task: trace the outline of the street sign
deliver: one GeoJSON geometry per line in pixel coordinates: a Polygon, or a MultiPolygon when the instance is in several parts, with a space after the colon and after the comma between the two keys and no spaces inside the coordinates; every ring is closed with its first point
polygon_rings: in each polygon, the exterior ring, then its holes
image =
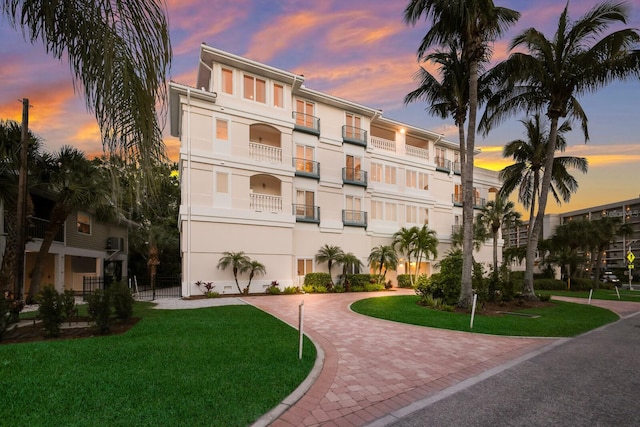
{"type": "Polygon", "coordinates": [[[633,264],[629,264],[628,267],[629,271],[630,270],[634,269],[634,265],[633,264]]]}
{"type": "Polygon", "coordinates": [[[626,257],[629,263],[629,264],[633,264],[633,262],[635,259],[635,254],[634,256],[633,252],[629,251],[629,252],[626,257]]]}

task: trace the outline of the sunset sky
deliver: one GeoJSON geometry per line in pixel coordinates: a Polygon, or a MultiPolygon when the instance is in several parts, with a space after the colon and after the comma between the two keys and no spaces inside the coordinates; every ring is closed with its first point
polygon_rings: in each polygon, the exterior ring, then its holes
{"type": "MultiPolygon", "coordinates": [[[[426,115],[424,104],[403,105],[403,97],[417,86],[412,77],[419,67],[415,53],[418,45],[427,28],[423,21],[413,28],[404,24],[402,16],[408,1],[370,0],[325,0],[318,2],[295,0],[167,0],[173,55],[171,80],[190,85],[195,84],[199,47],[202,41],[211,46],[292,72],[305,75],[307,87],[383,110],[386,117],[444,134],[450,141],[458,141],[453,122],[440,120],[426,115]]],[[[74,91],[69,65],[46,56],[41,45],[31,45],[1,17],[0,24],[0,118],[21,120],[21,98],[30,98],[30,129],[42,137],[48,150],[53,151],[66,143],[81,149],[91,157],[100,153],[102,148],[94,116],[86,110],[84,99],[74,91]]],[[[589,119],[590,140],[586,145],[580,131],[574,131],[568,136],[569,144],[566,154],[587,157],[590,165],[588,175],[576,175],[581,187],[569,203],[558,206],[550,200],[547,212],[564,212],[589,206],[640,197],[640,81],[636,80],[611,85],[595,94],[579,98],[589,119]]],[[[494,62],[506,58],[509,41],[525,28],[535,27],[551,38],[565,2],[555,0],[496,0],[495,4],[520,11],[522,15],[517,25],[494,48],[494,62]]],[[[507,142],[525,137],[519,116],[495,129],[487,138],[479,137],[477,143],[483,153],[477,157],[477,165],[497,170],[510,163],[501,156],[502,146],[507,142]]],[[[574,0],[570,5],[570,17],[575,20],[596,4],[596,0],[574,0]]],[[[630,12],[629,27],[640,28],[640,0],[628,1],[630,12]]],[[[179,142],[169,134],[167,125],[165,141],[169,155],[175,160],[179,142]]]]}

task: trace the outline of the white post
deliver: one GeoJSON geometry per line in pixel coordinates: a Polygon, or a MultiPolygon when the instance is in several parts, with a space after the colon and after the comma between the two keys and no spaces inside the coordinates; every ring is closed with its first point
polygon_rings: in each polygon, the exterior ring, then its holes
{"type": "Polygon", "coordinates": [[[618,299],[620,299],[619,289],[616,285],[615,287],[618,299]]]}
{"type": "Polygon", "coordinates": [[[475,313],[477,300],[477,294],[474,294],[472,309],[470,324],[470,329],[474,328],[473,327],[475,313]]]}
{"type": "Polygon", "coordinates": [[[303,359],[302,358],[303,346],[303,339],[304,335],[303,330],[304,308],[304,300],[302,300],[299,306],[299,360],[303,359]]]}
{"type": "Polygon", "coordinates": [[[590,290],[588,301],[589,306],[591,303],[592,296],[593,290],[594,289],[590,289],[590,290]]]}

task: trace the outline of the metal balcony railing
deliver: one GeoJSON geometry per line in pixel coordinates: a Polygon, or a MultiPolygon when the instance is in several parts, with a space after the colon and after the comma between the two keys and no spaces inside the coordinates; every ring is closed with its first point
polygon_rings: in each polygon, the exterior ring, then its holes
{"type": "Polygon", "coordinates": [[[343,142],[354,144],[366,147],[367,145],[367,130],[351,126],[343,125],[342,130],[342,134],[343,142]]]}
{"type": "MultiPolygon", "coordinates": [[[[34,238],[43,239],[46,231],[49,225],[50,221],[44,219],[33,217],[29,217],[27,223],[28,223],[27,236],[34,238]]],[[[64,242],[64,224],[57,232],[54,238],[54,242],[64,242]]]]}
{"type": "Polygon", "coordinates": [[[451,171],[451,161],[447,159],[445,159],[441,157],[437,157],[434,159],[436,166],[436,170],[444,171],[447,172],[451,171]]]}
{"type": "Polygon", "coordinates": [[[368,177],[367,172],[360,169],[352,168],[348,168],[346,167],[342,169],[342,175],[343,183],[346,184],[356,185],[366,187],[368,182],[368,177]]]}
{"type": "Polygon", "coordinates": [[[342,217],[343,225],[348,226],[362,227],[367,228],[367,212],[363,211],[351,210],[342,210],[342,217]]]}
{"type": "Polygon", "coordinates": [[[293,157],[293,165],[295,168],[295,172],[296,176],[301,176],[313,178],[318,179],[320,178],[320,163],[318,162],[301,158],[297,158],[293,157]]]}
{"type": "Polygon", "coordinates": [[[293,117],[295,121],[295,129],[304,132],[316,135],[320,135],[320,118],[310,115],[294,111],[293,113],[293,117]]]}
{"type": "Polygon", "coordinates": [[[293,214],[295,215],[297,223],[298,222],[320,223],[320,208],[319,206],[300,204],[293,204],[293,214]]]}

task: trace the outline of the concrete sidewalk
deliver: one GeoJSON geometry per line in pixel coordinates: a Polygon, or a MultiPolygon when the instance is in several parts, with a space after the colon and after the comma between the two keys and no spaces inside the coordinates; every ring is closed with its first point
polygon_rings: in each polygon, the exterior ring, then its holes
{"type": "Polygon", "coordinates": [[[311,294],[274,297],[258,296],[247,298],[247,302],[293,325],[297,325],[299,303],[304,300],[304,331],[324,352],[324,362],[317,378],[306,391],[299,390],[289,400],[292,405],[281,414],[267,414],[256,425],[265,425],[273,421],[271,425],[280,427],[301,426],[342,426],[385,425],[397,419],[398,414],[411,412],[414,405],[473,380],[542,349],[559,339],[504,337],[443,330],[403,324],[362,316],[349,310],[350,304],[358,299],[380,296],[414,294],[412,290],[398,290],[392,293],[311,294]],[[392,413],[397,415],[387,418],[392,413]]]}

